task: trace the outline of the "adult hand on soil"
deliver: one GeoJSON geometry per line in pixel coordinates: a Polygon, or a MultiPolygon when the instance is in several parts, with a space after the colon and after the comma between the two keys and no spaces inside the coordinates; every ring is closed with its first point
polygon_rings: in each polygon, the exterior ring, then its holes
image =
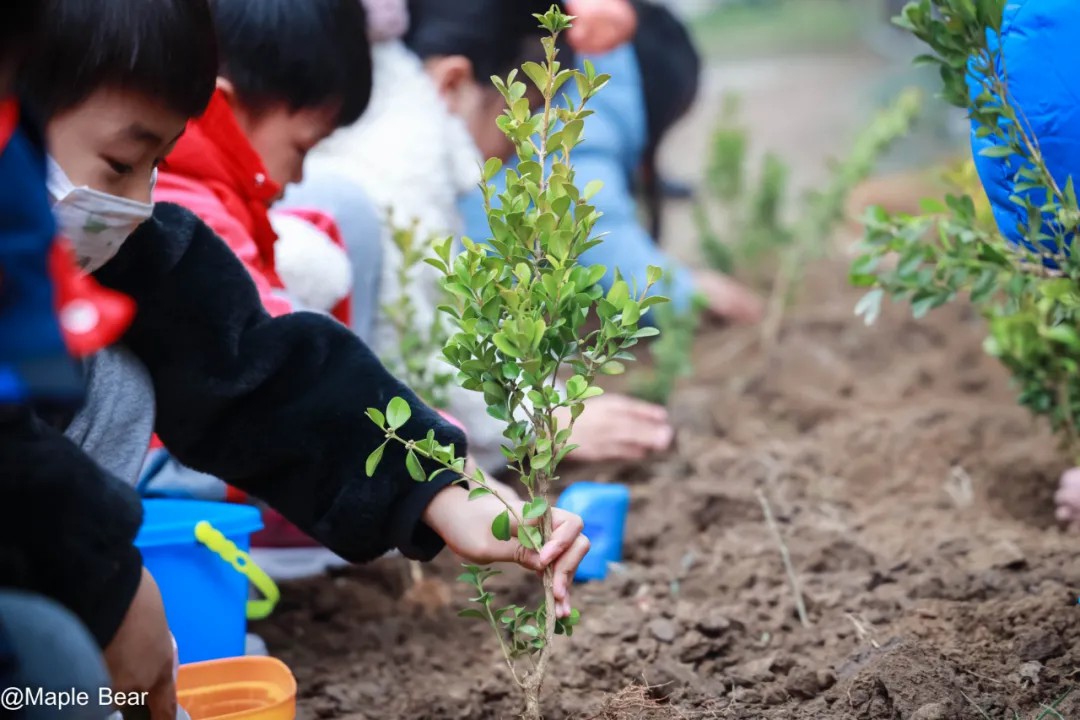
{"type": "MultiPolygon", "coordinates": [[[[670,448],[675,435],[666,410],[662,407],[621,395],[602,395],[586,401],[584,411],[575,423],[570,442],[579,446],[567,458],[582,462],[594,462],[619,459],[640,460],[654,453],[663,452],[670,448]]],[[[570,420],[570,411],[566,408],[560,408],[554,412],[560,427],[568,427],[570,420]]]]}
{"type": "Polygon", "coordinates": [[[725,275],[709,270],[698,270],[693,273],[696,288],[705,299],[708,311],[715,317],[743,324],[751,324],[759,322],[764,314],[764,304],[754,292],[725,275]]]}
{"type": "Polygon", "coordinates": [[[1058,520],[1069,525],[1071,529],[1080,529],[1080,468],[1072,468],[1065,472],[1060,481],[1059,488],[1055,494],[1056,516],[1058,520]]]}
{"type": "Polygon", "coordinates": [[[166,619],[159,589],[150,573],[144,568],[138,589],[116,634],[105,650],[104,657],[111,676],[113,690],[119,692],[147,692],[147,707],[153,720],[175,720],[177,704],[174,671],[174,646],[166,619]]]}
{"type": "Polygon", "coordinates": [[[634,36],[637,28],[637,13],[627,0],[567,0],[566,5],[568,13],[576,18],[567,34],[570,44],[577,52],[596,55],[606,53],[627,42],[634,36]]]}
{"type": "MultiPolygon", "coordinates": [[[[493,520],[506,509],[502,502],[490,495],[470,501],[466,489],[452,485],[436,495],[424,513],[424,522],[443,538],[449,548],[467,561],[482,565],[498,562],[510,562],[539,573],[550,566],[553,570],[553,587],[558,617],[568,617],[571,611],[569,589],[576,569],[590,548],[588,538],[582,533],[584,524],[579,516],[557,508],[552,509],[553,530],[547,542],[539,551],[526,549],[517,540],[517,523],[512,515],[510,525],[511,541],[499,541],[492,534],[491,528],[493,520]]],[[[518,517],[523,515],[523,504],[514,503],[518,517]]]]}

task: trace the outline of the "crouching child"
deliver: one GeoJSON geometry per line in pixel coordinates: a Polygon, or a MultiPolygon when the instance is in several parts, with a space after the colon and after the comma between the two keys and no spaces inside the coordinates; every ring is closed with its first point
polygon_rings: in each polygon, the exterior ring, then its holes
{"type": "MultiPolygon", "coordinates": [[[[413,415],[399,433],[415,440],[433,433],[438,442],[464,452],[465,438],[387,372],[361,340],[335,320],[311,312],[270,317],[242,263],[206,224],[184,208],[150,200],[157,168],[214,92],[218,66],[207,0],[47,0],[45,36],[29,65],[24,92],[45,119],[51,156],[49,187],[60,229],[70,239],[85,267],[102,285],[132,297],[139,309],[123,340],[89,359],[87,402],[79,412],[56,423],[99,464],[125,480],[134,481],[154,429],[174,456],[193,468],[214,475],[269,503],[304,531],[350,561],[363,563],[396,547],[409,557],[428,561],[445,546],[475,563],[515,562],[534,571],[552,565],[561,612],[569,613],[568,589],[575,568],[589,547],[579,517],[558,512],[552,540],[539,551],[524,550],[516,541],[496,542],[488,527],[504,507],[492,497],[472,501],[450,472],[418,484],[406,472],[402,448],[389,446],[376,474],[367,477],[365,461],[384,436],[365,414],[368,407],[384,407],[395,396],[407,400],[413,415]]],[[[101,523],[120,523],[122,518],[101,517],[101,523]]]]}

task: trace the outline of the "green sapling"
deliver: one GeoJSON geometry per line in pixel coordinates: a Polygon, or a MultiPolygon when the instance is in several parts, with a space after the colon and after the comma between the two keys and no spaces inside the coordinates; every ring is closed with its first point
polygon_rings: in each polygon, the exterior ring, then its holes
{"type": "MultiPolygon", "coordinates": [[[[535,112],[518,73],[492,80],[508,106],[497,123],[516,148],[518,165],[506,172],[506,190],[497,194],[490,182],[502,168],[502,161],[492,158],[483,167],[483,189],[491,236],[482,243],[464,238],[464,251],[454,257],[450,238],[435,243],[435,257],[426,261],[440,271],[452,299],[440,308],[454,328],[443,352],[464,388],[483,393],[489,414],[506,422],[504,454],[510,471],[520,482],[524,506],[500,495],[480,470],[467,477],[473,498],[493,493],[507,508],[491,525],[494,537],[511,541],[511,528],[516,526],[516,541],[527,549],[540,549],[552,532],[551,496],[561,463],[573,448],[569,438],[587,400],[604,392],[594,383],[599,374],[619,374],[633,357],[628,351],[642,338],[658,334],[655,329],[638,327],[643,313],[665,299],[647,294],[663,273],[650,267],[646,287],[635,288],[619,277],[605,294],[599,283],[606,269],[579,265],[580,254],[602,241],[592,235],[599,214],[589,201],[601,188],[592,182],[582,190],[576,186],[570,155],[582,138],[587,103],[609,80],[586,62],[583,71],[563,67],[558,60],[557,39],[572,20],[555,7],[537,18],[548,34],[543,40],[545,61],[524,63],[523,74],[543,98],[542,106],[535,112]],[[562,87],[575,82],[581,102],[556,103],[562,87]],[[567,408],[572,421],[560,427],[555,410],[567,408]],[[571,374],[562,390],[555,379],[563,367],[571,374]]],[[[543,575],[544,600],[538,607],[499,606],[484,584],[497,571],[468,565],[460,578],[476,590],[472,606],[460,614],[488,622],[496,634],[511,677],[524,694],[524,718],[541,718],[540,694],[552,656],[555,634],[570,634],[579,617],[577,611],[558,619],[550,567],[543,575]]],[[[407,467],[417,481],[427,481],[419,457],[431,458],[446,471],[462,474],[465,460],[430,436],[418,442],[404,441],[396,432],[409,418],[408,404],[397,398],[384,409],[369,409],[369,415],[385,432],[387,441],[407,444],[407,467]]],[[[372,471],[383,456],[380,448],[368,462],[372,471]]]]}

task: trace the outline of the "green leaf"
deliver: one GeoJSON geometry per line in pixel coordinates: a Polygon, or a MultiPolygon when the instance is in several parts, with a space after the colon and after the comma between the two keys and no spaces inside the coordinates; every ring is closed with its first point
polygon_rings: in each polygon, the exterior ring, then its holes
{"type": "Polygon", "coordinates": [[[647,269],[647,283],[650,285],[654,285],[662,279],[664,274],[663,270],[659,267],[650,265],[647,269]]]}
{"type": "Polygon", "coordinates": [[[471,490],[468,496],[468,500],[474,500],[492,494],[490,490],[485,487],[478,487],[471,490]]]}
{"type": "Polygon", "coordinates": [[[536,527],[522,524],[518,527],[518,539],[520,544],[527,549],[534,550],[540,550],[542,546],[542,536],[540,530],[536,527]]]}
{"type": "Polygon", "coordinates": [[[513,344],[503,331],[499,331],[492,336],[492,341],[499,350],[505,355],[512,358],[519,358],[521,354],[520,349],[514,343],[513,344]]]}
{"type": "Polygon", "coordinates": [[[523,511],[523,517],[528,520],[540,518],[548,509],[548,503],[543,497],[538,497],[525,504],[523,511]]]}
{"type": "Polygon", "coordinates": [[[1074,327],[1063,325],[1060,325],[1050,328],[1045,331],[1046,336],[1056,342],[1064,344],[1072,350],[1080,350],[1080,335],[1074,327]]]}
{"type": "Polygon", "coordinates": [[[640,304],[640,309],[643,311],[652,306],[664,304],[670,302],[669,298],[664,296],[650,295],[642,300],[640,304]]]}
{"type": "Polygon", "coordinates": [[[619,280],[614,283],[607,296],[608,301],[617,308],[621,308],[629,298],[629,288],[625,281],[619,280]]]}
{"type": "Polygon", "coordinates": [[[471,618],[483,620],[487,620],[489,619],[486,614],[479,610],[472,608],[466,608],[458,611],[457,615],[461,618],[471,618]]]}
{"type": "Polygon", "coordinates": [[[585,400],[603,395],[605,391],[600,386],[591,386],[579,396],[578,400],[585,400]]]}
{"type": "Polygon", "coordinates": [[[385,442],[369,455],[366,462],[366,474],[369,478],[373,476],[382,458],[387,443],[385,442]]]}
{"type": "Polygon", "coordinates": [[[511,539],[510,524],[510,518],[508,510],[505,510],[493,520],[491,528],[492,534],[496,539],[503,541],[507,541],[511,539]]]}
{"type": "Polygon", "coordinates": [[[407,401],[399,397],[395,397],[389,402],[386,414],[386,418],[390,428],[394,430],[398,430],[408,422],[411,417],[411,409],[407,401]]]}
{"type": "Polygon", "coordinates": [[[929,296],[912,303],[912,310],[913,316],[917,319],[924,317],[930,310],[936,307],[940,304],[935,296],[929,296]]]}
{"type": "Polygon", "coordinates": [[[863,318],[866,325],[872,325],[876,321],[880,314],[881,306],[884,295],[884,291],[879,288],[871,291],[860,299],[855,308],[855,315],[863,318]]]}
{"type": "Polygon", "coordinates": [[[571,399],[575,399],[581,396],[585,392],[588,387],[588,383],[584,378],[579,375],[574,375],[566,381],[567,396],[571,399]]]}
{"type": "Polygon", "coordinates": [[[369,408],[366,414],[377,426],[384,430],[386,429],[386,422],[384,414],[380,410],[373,408],[369,408]]]}
{"type": "Polygon", "coordinates": [[[638,329],[632,336],[632,339],[639,339],[653,337],[660,335],[661,331],[654,327],[646,327],[638,329]]]}
{"type": "Polygon", "coordinates": [[[607,375],[620,375],[626,372],[626,367],[620,362],[612,360],[606,363],[600,368],[600,372],[607,375]]]}
{"type": "Polygon", "coordinates": [[[586,184],[585,188],[582,194],[582,198],[587,201],[588,201],[598,193],[603,187],[603,182],[599,180],[592,180],[586,184]]]}
{"type": "Polygon", "coordinates": [[[406,467],[411,478],[418,482],[423,482],[427,480],[427,476],[422,467],[419,459],[413,450],[409,450],[406,457],[406,467]]]}
{"type": "Polygon", "coordinates": [[[1009,145],[996,145],[987,147],[980,151],[979,155],[989,158],[1008,158],[1015,154],[1015,151],[1009,145]]]}
{"type": "Polygon", "coordinates": [[[502,168],[503,163],[501,159],[494,157],[492,157],[485,162],[483,169],[483,180],[486,182],[492,180],[502,168]]]}
{"type": "Polygon", "coordinates": [[[538,89],[542,92],[546,91],[548,82],[548,74],[541,65],[532,61],[522,64],[522,69],[538,89]]]}
{"type": "Polygon", "coordinates": [[[540,632],[538,627],[534,625],[525,624],[527,625],[522,625],[517,628],[517,632],[523,635],[531,637],[539,637],[540,632]]]}

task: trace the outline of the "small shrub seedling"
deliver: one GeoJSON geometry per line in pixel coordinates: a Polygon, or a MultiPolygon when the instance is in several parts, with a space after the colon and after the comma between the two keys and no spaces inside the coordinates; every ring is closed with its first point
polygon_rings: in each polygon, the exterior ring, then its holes
{"type": "Polygon", "coordinates": [[[988,321],[989,331],[984,347],[1009,369],[1019,390],[1019,402],[1036,414],[1048,418],[1053,428],[1062,434],[1074,457],[1080,448],[1077,430],[1080,414],[1080,260],[1068,247],[1080,224],[1080,213],[1072,180],[1060,185],[1048,168],[1037,139],[1009,92],[1007,70],[998,50],[1005,0],[921,0],[908,4],[896,22],[928,45],[932,53],[922,59],[940,66],[945,100],[968,111],[980,137],[993,139],[984,155],[1011,160],[1016,202],[1023,218],[1016,228],[1024,243],[1013,246],[986,217],[970,194],[962,193],[924,202],[922,215],[891,215],[878,208],[868,212],[863,250],[850,269],[854,285],[872,288],[857,306],[856,312],[872,323],[885,296],[910,302],[916,318],[965,294],[988,321]],[[898,258],[893,266],[881,262],[886,256],[898,258]]]}
{"type": "Polygon", "coordinates": [[[427,328],[418,324],[415,298],[417,290],[416,276],[428,258],[433,257],[433,246],[437,239],[434,235],[419,239],[418,221],[402,226],[396,225],[392,212],[387,217],[394,247],[401,253],[401,263],[397,271],[398,297],[382,306],[381,310],[396,332],[399,342],[396,354],[382,358],[387,365],[404,383],[433,408],[443,410],[448,406],[447,389],[455,376],[449,366],[434,359],[440,357],[449,337],[445,318],[436,312],[427,328]]]}
{"type": "Polygon", "coordinates": [[[729,274],[746,267],[756,270],[762,261],[790,242],[791,235],[781,216],[788,189],[789,167],[772,152],[765,154],[755,180],[749,177],[749,132],[739,121],[739,97],[731,94],[724,97],[720,121],[713,133],[705,183],[714,205],[719,209],[724,221],[721,229],[710,213],[707,203],[699,201],[694,207],[694,217],[701,239],[704,258],[713,268],[729,274]]]}
{"type": "MultiPolygon", "coordinates": [[[[560,65],[556,41],[572,20],[554,7],[536,18],[549,35],[543,38],[544,63],[526,62],[521,70],[544,100],[535,112],[516,70],[506,79],[492,78],[508,107],[497,124],[515,146],[519,165],[506,171],[506,189],[497,195],[490,181],[502,168],[501,160],[491,159],[482,167],[483,189],[491,237],[484,243],[463,239],[464,251],[452,257],[452,238],[436,242],[428,263],[439,270],[452,300],[440,308],[454,328],[443,352],[464,388],[483,393],[489,414],[506,422],[504,456],[523,489],[524,505],[500,496],[478,469],[465,479],[473,486],[470,496],[494,495],[507,507],[492,523],[491,531],[498,540],[511,540],[512,527],[521,546],[539,550],[553,531],[549,495],[561,462],[573,448],[570,435],[587,399],[603,393],[594,383],[599,374],[619,374],[633,357],[628,351],[642,338],[658,334],[655,329],[638,327],[643,312],[665,300],[648,292],[663,277],[660,268],[649,268],[646,288],[634,288],[618,276],[606,295],[598,283],[607,269],[579,265],[580,254],[602,241],[591,236],[599,214],[588,201],[601,188],[592,182],[581,191],[575,185],[570,153],[581,142],[587,103],[609,80],[586,61],[583,72],[560,65]],[[560,89],[568,82],[575,82],[581,103],[556,104],[560,89]],[[572,419],[567,427],[560,427],[554,411],[568,407],[572,419]],[[555,379],[564,365],[573,371],[562,390],[555,379]]],[[[497,571],[468,565],[460,579],[475,589],[474,605],[459,614],[482,620],[493,627],[512,678],[524,694],[524,718],[540,719],[540,694],[552,655],[555,634],[570,634],[580,618],[576,610],[566,619],[556,618],[551,568],[543,574],[544,599],[540,607],[498,606],[485,584],[497,571]]],[[[405,401],[397,397],[384,409],[369,409],[369,415],[386,433],[386,441],[406,444],[408,469],[416,481],[428,481],[419,458],[431,458],[440,469],[461,474],[465,466],[452,447],[439,445],[431,432],[425,440],[409,441],[397,434],[411,414],[405,401]]],[[[371,473],[382,458],[381,447],[368,460],[371,473]]]]}
{"type": "Polygon", "coordinates": [[[805,195],[794,219],[785,219],[793,213],[784,206],[788,191],[789,167],[776,154],[766,153],[753,179],[748,169],[750,137],[746,128],[739,122],[737,97],[726,97],[720,122],[712,137],[706,183],[711,199],[694,207],[695,221],[701,236],[702,252],[709,265],[722,272],[748,274],[756,284],[770,288],[768,310],[761,329],[764,346],[773,347],[788,303],[801,273],[808,263],[825,255],[832,234],[844,216],[846,201],[857,184],[870,175],[879,159],[895,142],[909,132],[923,106],[918,90],[904,91],[893,104],[880,112],[857,136],[846,159],[833,165],[826,188],[805,195]],[[719,230],[708,206],[714,206],[725,222],[719,230]]]}
{"type": "Polygon", "coordinates": [[[805,206],[791,231],[792,243],[782,250],[763,328],[763,336],[766,347],[772,347],[778,335],[784,311],[794,287],[807,264],[826,255],[829,243],[837,226],[843,219],[847,200],[856,185],[870,175],[878,161],[893,144],[909,133],[922,108],[922,95],[917,89],[905,90],[890,106],[880,111],[870,123],[857,136],[847,157],[833,167],[830,181],[823,191],[810,193],[805,200],[805,206]]]}
{"type": "Polygon", "coordinates": [[[848,155],[831,168],[829,181],[823,190],[807,193],[794,219],[786,219],[792,213],[786,206],[790,168],[779,156],[770,152],[765,154],[755,174],[750,171],[750,133],[739,120],[737,98],[731,95],[725,98],[720,122],[713,134],[706,179],[712,205],[725,221],[721,230],[704,202],[695,206],[695,218],[702,240],[702,252],[712,267],[726,273],[749,271],[760,280],[776,282],[776,277],[759,277],[769,269],[775,272],[777,263],[797,265],[822,254],[824,246],[843,217],[847,199],[856,185],[870,174],[879,160],[895,141],[908,133],[922,106],[917,89],[903,92],[894,104],[880,112],[856,138],[848,155]]]}

